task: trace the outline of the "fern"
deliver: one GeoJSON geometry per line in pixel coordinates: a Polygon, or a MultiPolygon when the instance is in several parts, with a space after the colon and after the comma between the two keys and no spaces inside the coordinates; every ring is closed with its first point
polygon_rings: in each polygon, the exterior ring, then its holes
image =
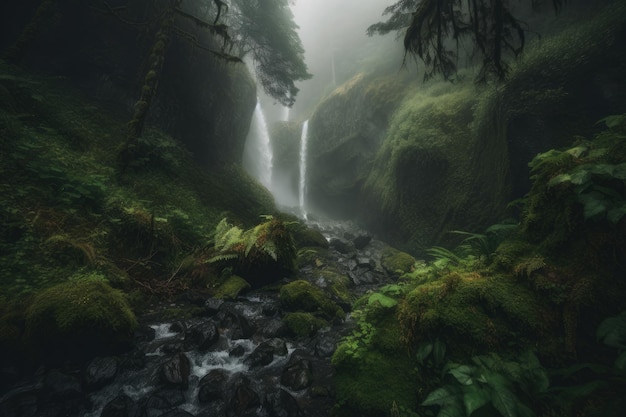
{"type": "Polygon", "coordinates": [[[238,259],[239,256],[236,254],[219,254],[215,256],[214,256],[206,261],[206,263],[212,264],[213,263],[228,262],[229,261],[238,259]]]}

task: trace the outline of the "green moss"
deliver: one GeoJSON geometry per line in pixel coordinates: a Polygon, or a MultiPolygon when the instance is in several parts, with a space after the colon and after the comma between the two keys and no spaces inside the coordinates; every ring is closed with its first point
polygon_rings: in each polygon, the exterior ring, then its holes
{"type": "Polygon", "coordinates": [[[281,304],[286,310],[293,311],[302,311],[323,314],[326,318],[331,320],[337,317],[343,318],[344,314],[343,310],[326,296],[322,290],[306,281],[302,280],[296,280],[281,287],[280,292],[280,300],[281,304]]]}
{"type": "Polygon", "coordinates": [[[330,295],[330,297],[343,305],[351,305],[354,300],[354,297],[349,289],[353,284],[349,277],[345,274],[330,267],[320,271],[319,274],[326,284],[325,292],[330,295]]]}
{"type": "Polygon", "coordinates": [[[329,244],[325,237],[318,231],[314,229],[307,227],[303,225],[299,225],[296,227],[292,228],[292,232],[297,249],[298,248],[311,247],[328,248],[329,244]]]}
{"type": "Polygon", "coordinates": [[[498,349],[513,341],[522,344],[525,337],[531,339],[539,335],[543,326],[541,315],[543,310],[539,297],[521,282],[510,276],[490,276],[484,277],[477,273],[455,273],[437,281],[419,286],[410,292],[402,304],[399,313],[399,319],[403,326],[403,337],[407,340],[414,342],[428,338],[428,335],[444,335],[452,348],[463,345],[466,350],[468,344],[483,349],[498,349]]]}
{"type": "Polygon", "coordinates": [[[318,247],[304,247],[306,248],[299,249],[297,255],[297,264],[298,268],[302,268],[307,266],[311,266],[315,268],[319,268],[325,266],[325,259],[327,256],[327,249],[322,248],[318,247]]]}
{"type": "Polygon", "coordinates": [[[213,296],[217,298],[230,299],[236,299],[239,294],[248,290],[251,288],[250,284],[242,278],[236,275],[232,275],[223,283],[216,289],[213,296]]]}
{"type": "Polygon", "coordinates": [[[320,329],[328,326],[330,324],[325,320],[317,317],[310,313],[298,312],[292,312],[285,315],[284,320],[291,333],[299,337],[306,337],[313,336],[320,329]]]}
{"type": "Polygon", "coordinates": [[[103,354],[118,350],[128,342],[137,323],[124,295],[118,290],[113,289],[102,279],[79,279],[54,286],[43,291],[35,296],[26,313],[26,335],[33,348],[44,356],[55,355],[71,358],[72,353],[82,357],[97,354],[103,354]]]}
{"type": "Polygon", "coordinates": [[[385,270],[396,278],[404,274],[412,271],[416,261],[414,257],[404,252],[396,250],[392,248],[388,248],[382,253],[381,264],[385,270]]]}

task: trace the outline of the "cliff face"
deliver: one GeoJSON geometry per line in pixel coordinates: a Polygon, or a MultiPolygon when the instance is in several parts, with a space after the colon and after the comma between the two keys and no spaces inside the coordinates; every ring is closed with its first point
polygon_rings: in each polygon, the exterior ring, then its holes
{"type": "Polygon", "coordinates": [[[373,77],[360,73],[334,91],[331,95],[319,104],[310,121],[307,171],[307,202],[311,209],[320,210],[339,218],[353,218],[358,208],[358,196],[371,167],[372,162],[384,138],[390,117],[402,98],[405,85],[403,77],[373,77]]]}
{"type": "Polygon", "coordinates": [[[626,109],[626,82],[621,75],[626,67],[626,53],[621,45],[626,36],[626,6],[615,5],[586,22],[528,46],[525,56],[515,64],[508,80],[496,86],[472,86],[471,82],[451,84],[407,84],[359,75],[339,88],[318,106],[310,125],[310,157],[309,198],[319,210],[338,217],[357,218],[367,227],[394,245],[416,252],[448,241],[453,237],[447,232],[457,229],[479,232],[504,217],[507,202],[526,195],[530,187],[528,163],[537,153],[569,144],[574,135],[592,136],[594,132],[588,128],[605,115],[625,113],[626,109]]]}
{"type": "MultiPolygon", "coordinates": [[[[133,105],[139,96],[150,57],[150,51],[160,24],[158,11],[166,5],[166,1],[134,1],[118,11],[108,10],[98,2],[61,2],[55,1],[27,2],[0,6],[3,24],[1,48],[9,52],[12,62],[66,78],[92,96],[109,103],[110,107],[131,116],[133,105]]],[[[148,122],[156,125],[184,143],[198,161],[207,166],[221,165],[240,161],[251,117],[256,101],[256,87],[244,64],[227,64],[199,46],[220,49],[211,35],[187,20],[177,16],[174,23],[177,30],[166,50],[165,61],[156,96],[151,105],[148,122]]],[[[196,10],[190,9],[190,13],[200,16],[196,10]]]]}

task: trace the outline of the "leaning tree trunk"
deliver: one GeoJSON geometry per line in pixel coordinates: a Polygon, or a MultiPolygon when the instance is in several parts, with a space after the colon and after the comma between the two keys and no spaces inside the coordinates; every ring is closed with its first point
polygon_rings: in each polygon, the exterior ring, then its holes
{"type": "Polygon", "coordinates": [[[142,134],[145,122],[151,103],[155,96],[165,60],[167,48],[170,42],[171,37],[174,25],[174,19],[177,7],[183,0],[170,0],[170,4],[163,14],[161,20],[161,26],[155,37],[155,41],[150,52],[148,69],[145,75],[140,97],[135,104],[133,116],[127,126],[127,133],[124,146],[119,156],[122,172],[124,172],[132,161],[136,159],[140,152],[139,145],[139,139],[142,134]]]}
{"type": "Polygon", "coordinates": [[[39,6],[32,20],[26,25],[13,45],[9,47],[4,55],[5,59],[12,62],[19,62],[34,40],[40,32],[42,24],[48,20],[58,9],[58,0],[44,0],[39,6]]]}

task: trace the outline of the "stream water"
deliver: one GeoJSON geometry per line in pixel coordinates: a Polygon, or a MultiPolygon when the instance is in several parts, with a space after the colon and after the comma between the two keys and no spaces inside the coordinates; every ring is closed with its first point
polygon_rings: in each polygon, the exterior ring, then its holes
{"type": "MultiPolygon", "coordinates": [[[[116,357],[96,358],[82,369],[43,369],[36,375],[0,397],[0,415],[7,417],[222,417],[239,416],[324,417],[329,415],[333,404],[333,371],[330,360],[340,338],[348,332],[353,324],[349,312],[344,320],[337,320],[310,337],[293,337],[288,331],[276,288],[249,292],[235,300],[227,301],[209,299],[204,301],[202,314],[192,319],[173,322],[147,322],[140,325],[133,350],[116,357]]],[[[323,263],[350,277],[352,284],[350,290],[357,296],[389,280],[380,266],[380,256],[386,245],[347,223],[308,223],[320,230],[331,244],[323,263]]],[[[304,279],[322,288],[328,284],[318,268],[308,265],[299,270],[296,279],[304,279]]]]}

